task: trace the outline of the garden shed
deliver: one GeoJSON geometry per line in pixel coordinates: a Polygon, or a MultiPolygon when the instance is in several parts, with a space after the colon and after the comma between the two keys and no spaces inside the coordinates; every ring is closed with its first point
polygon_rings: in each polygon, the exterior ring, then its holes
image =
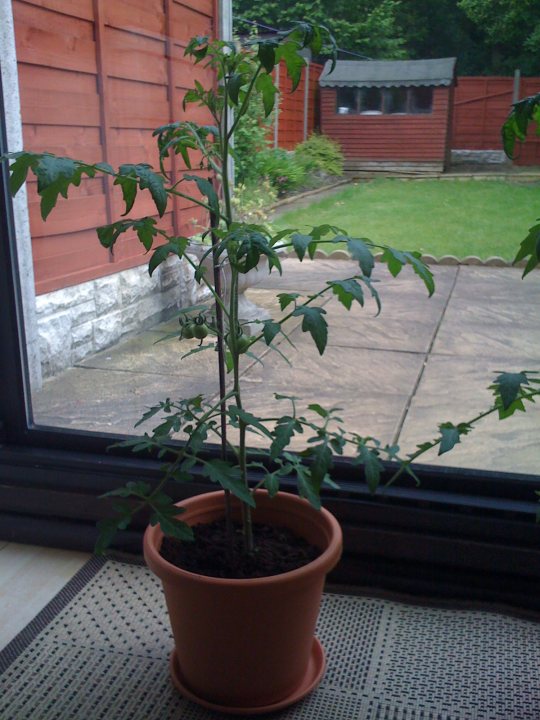
{"type": "Polygon", "coordinates": [[[345,157],[345,167],[348,171],[371,169],[425,171],[442,171],[449,162],[452,112],[456,58],[395,61],[361,61],[339,60],[332,73],[330,63],[326,64],[319,81],[321,92],[321,131],[341,144],[345,157]]]}

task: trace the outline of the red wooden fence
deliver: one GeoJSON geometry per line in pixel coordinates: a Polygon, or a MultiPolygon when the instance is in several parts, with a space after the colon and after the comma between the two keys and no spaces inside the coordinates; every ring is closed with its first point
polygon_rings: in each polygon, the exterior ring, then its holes
{"type": "Polygon", "coordinates": [[[304,68],[298,88],[291,94],[292,84],[290,79],[287,75],[285,65],[282,60],[279,69],[279,74],[273,76],[280,90],[279,103],[279,115],[277,119],[277,133],[275,128],[276,118],[274,116],[274,125],[269,134],[269,139],[273,142],[277,139],[277,146],[284,149],[291,150],[309,136],[315,129],[317,121],[318,101],[318,81],[323,69],[322,65],[315,63],[309,63],[309,70],[304,68]],[[306,74],[308,78],[308,87],[306,92],[306,74]]]}
{"type": "MultiPolygon", "coordinates": [[[[492,149],[502,149],[501,134],[501,127],[509,112],[513,100],[514,78],[510,77],[460,77],[455,91],[452,138],[451,145],[453,149],[469,149],[473,150],[492,149]]],[[[518,165],[540,165],[540,137],[536,136],[534,127],[531,126],[526,143],[518,151],[518,156],[515,161],[518,165]]],[[[518,99],[540,92],[540,78],[521,78],[518,90],[518,99]]]]}
{"type": "MultiPolygon", "coordinates": [[[[114,167],[126,162],[147,162],[158,167],[157,149],[150,132],[160,125],[185,117],[181,106],[183,95],[196,79],[205,84],[214,82],[210,71],[191,64],[183,56],[186,43],[193,36],[213,33],[215,0],[13,0],[20,84],[24,141],[26,149],[37,151],[45,150],[90,162],[107,161],[114,167]]],[[[70,201],[61,200],[46,222],[41,221],[35,183],[29,182],[29,207],[37,294],[44,293],[142,264],[147,260],[136,237],[125,234],[112,254],[98,245],[95,227],[118,219],[122,211],[121,194],[106,179],[84,179],[80,187],[70,189],[70,201]]],[[[193,234],[194,223],[204,220],[199,207],[176,198],[159,226],[176,233],[193,234]]],[[[142,192],[130,216],[155,215],[155,207],[148,193],[142,192]]],[[[189,118],[210,120],[192,105],[188,107],[189,118]]],[[[176,157],[168,169],[175,172],[184,168],[176,157]]]]}

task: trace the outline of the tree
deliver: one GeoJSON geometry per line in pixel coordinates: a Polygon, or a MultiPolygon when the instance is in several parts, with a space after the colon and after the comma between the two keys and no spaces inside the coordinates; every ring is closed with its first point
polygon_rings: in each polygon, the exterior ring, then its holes
{"type": "MultiPolygon", "coordinates": [[[[245,34],[249,27],[249,20],[274,28],[284,28],[299,18],[305,18],[312,22],[326,25],[335,36],[339,47],[370,57],[384,59],[406,57],[402,35],[396,20],[397,12],[400,4],[399,0],[358,0],[352,3],[348,0],[296,0],[286,3],[281,0],[274,0],[263,5],[255,5],[249,0],[233,0],[233,8],[235,20],[235,29],[238,34],[245,34]]],[[[259,29],[264,33],[264,28],[259,29]]]]}
{"type": "Polygon", "coordinates": [[[526,75],[540,75],[540,57],[538,53],[540,38],[540,3],[536,0],[524,0],[520,2],[513,0],[458,0],[458,5],[474,25],[487,52],[487,63],[481,70],[485,74],[511,74],[517,67],[526,75]]]}

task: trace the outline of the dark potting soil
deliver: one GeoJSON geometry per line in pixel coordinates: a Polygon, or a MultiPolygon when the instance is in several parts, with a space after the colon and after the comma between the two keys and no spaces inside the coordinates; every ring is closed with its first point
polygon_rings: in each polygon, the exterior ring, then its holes
{"type": "Polygon", "coordinates": [[[188,571],[212,577],[244,579],[271,576],[294,570],[309,563],[321,554],[320,550],[286,528],[257,524],[253,526],[255,549],[253,554],[245,554],[241,524],[235,523],[233,527],[233,536],[232,551],[228,549],[229,545],[224,518],[222,519],[209,524],[202,524],[193,526],[195,542],[184,542],[168,537],[164,537],[160,552],[161,556],[170,563],[188,571]]]}

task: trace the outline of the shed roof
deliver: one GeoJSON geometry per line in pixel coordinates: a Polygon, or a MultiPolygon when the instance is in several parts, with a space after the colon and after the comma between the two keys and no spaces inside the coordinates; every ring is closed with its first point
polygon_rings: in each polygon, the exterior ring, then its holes
{"type": "Polygon", "coordinates": [[[456,57],[449,58],[396,61],[398,60],[385,61],[376,60],[370,61],[342,60],[337,61],[334,71],[330,73],[331,65],[329,60],[326,64],[319,80],[321,86],[326,87],[383,87],[406,86],[448,86],[453,85],[456,57]]]}

